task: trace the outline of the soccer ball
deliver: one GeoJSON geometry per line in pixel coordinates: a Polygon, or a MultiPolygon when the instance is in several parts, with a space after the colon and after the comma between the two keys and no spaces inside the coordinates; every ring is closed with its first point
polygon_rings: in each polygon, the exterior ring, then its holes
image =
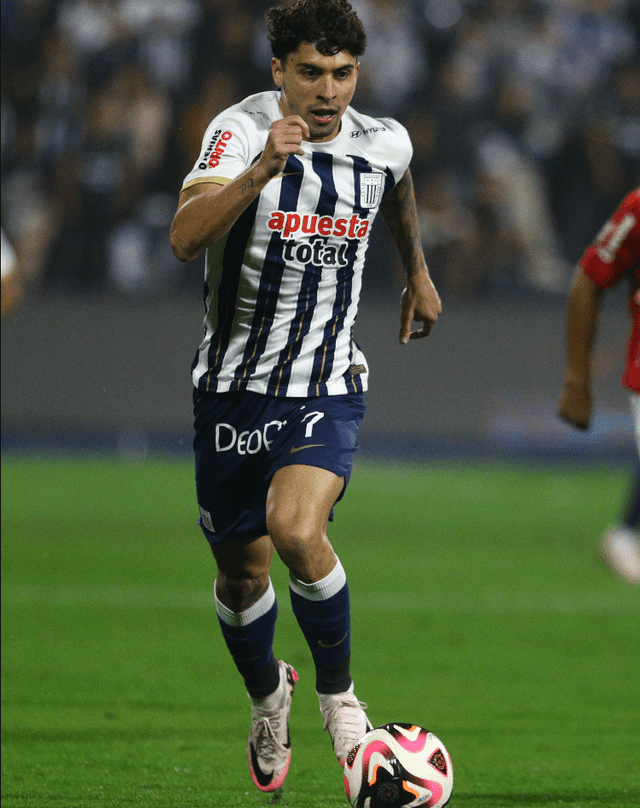
{"type": "Polygon", "coordinates": [[[448,803],[452,794],[454,777],[451,759],[443,743],[433,734],[420,726],[403,723],[391,723],[376,728],[368,732],[349,753],[344,770],[344,783],[347,796],[353,808],[413,808],[421,805],[427,808],[444,808],[448,803]]]}

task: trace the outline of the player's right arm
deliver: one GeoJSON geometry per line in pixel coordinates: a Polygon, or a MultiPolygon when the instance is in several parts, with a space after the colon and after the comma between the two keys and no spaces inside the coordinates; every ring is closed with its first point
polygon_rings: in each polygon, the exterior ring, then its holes
{"type": "Polygon", "coordinates": [[[585,273],[579,264],[575,272],[569,297],[566,325],[566,363],[563,386],[559,407],[559,416],[580,429],[588,429],[591,417],[591,369],[593,349],[595,342],[598,322],[600,298],[603,290],[594,283],[585,273]]]}
{"type": "Polygon", "coordinates": [[[226,234],[240,216],[268,183],[282,172],[290,154],[304,154],[302,140],[309,137],[308,125],[298,116],[290,116],[274,122],[271,126],[264,149],[258,161],[241,174],[226,184],[202,181],[183,189],[179,198],[178,207],[171,226],[171,243],[174,253],[179,260],[185,262],[197,257],[204,249],[226,234]]]}

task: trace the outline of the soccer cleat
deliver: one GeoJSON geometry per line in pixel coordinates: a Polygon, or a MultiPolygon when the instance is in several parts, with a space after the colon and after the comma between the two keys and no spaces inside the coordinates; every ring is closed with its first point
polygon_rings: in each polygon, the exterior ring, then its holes
{"type": "MultiPolygon", "coordinates": [[[[288,772],[291,755],[291,747],[288,723],[293,690],[298,677],[297,672],[283,660],[279,660],[280,676],[280,683],[274,695],[277,701],[276,709],[267,709],[252,702],[252,721],[247,750],[249,768],[252,779],[257,788],[264,792],[273,792],[281,787],[288,772]]],[[[268,696],[270,702],[275,699],[268,696]]]]}
{"type": "Polygon", "coordinates": [[[365,712],[367,705],[359,701],[354,693],[354,687],[353,682],[348,691],[336,694],[318,694],[320,710],[324,718],[323,729],[328,730],[331,738],[335,754],[340,764],[344,767],[348,754],[356,744],[372,727],[365,712]]]}
{"type": "Polygon", "coordinates": [[[600,548],[600,554],[607,565],[615,572],[629,583],[634,584],[640,583],[640,542],[636,533],[631,529],[624,526],[619,526],[610,529],[603,537],[600,548]]]}

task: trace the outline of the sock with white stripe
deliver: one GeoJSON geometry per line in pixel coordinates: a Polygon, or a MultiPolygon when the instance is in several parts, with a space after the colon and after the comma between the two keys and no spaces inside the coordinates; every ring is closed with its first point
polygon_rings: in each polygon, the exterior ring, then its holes
{"type": "Polygon", "coordinates": [[[247,691],[252,698],[265,698],[277,689],[280,677],[278,663],[273,654],[272,650],[277,614],[277,602],[271,580],[269,587],[257,602],[243,612],[234,612],[222,604],[216,596],[216,611],[224,639],[238,669],[244,680],[247,691]]]}
{"type": "Polygon", "coordinates": [[[319,694],[338,693],[348,690],[351,683],[350,668],[350,611],[349,590],[344,569],[338,560],[332,572],[323,579],[315,583],[307,584],[290,575],[290,593],[293,611],[308,644],[315,664],[316,672],[316,689],[319,694]]]}

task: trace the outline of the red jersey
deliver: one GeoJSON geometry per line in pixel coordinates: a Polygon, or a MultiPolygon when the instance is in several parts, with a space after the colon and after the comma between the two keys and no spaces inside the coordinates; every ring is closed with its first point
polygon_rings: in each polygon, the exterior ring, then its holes
{"type": "Polygon", "coordinates": [[[640,187],[627,195],[618,209],[599,234],[594,244],[586,250],[580,261],[581,267],[594,284],[601,288],[614,286],[623,276],[629,277],[631,289],[629,302],[632,319],[632,329],[628,344],[627,361],[622,383],[635,392],[640,393],[640,187]]]}

